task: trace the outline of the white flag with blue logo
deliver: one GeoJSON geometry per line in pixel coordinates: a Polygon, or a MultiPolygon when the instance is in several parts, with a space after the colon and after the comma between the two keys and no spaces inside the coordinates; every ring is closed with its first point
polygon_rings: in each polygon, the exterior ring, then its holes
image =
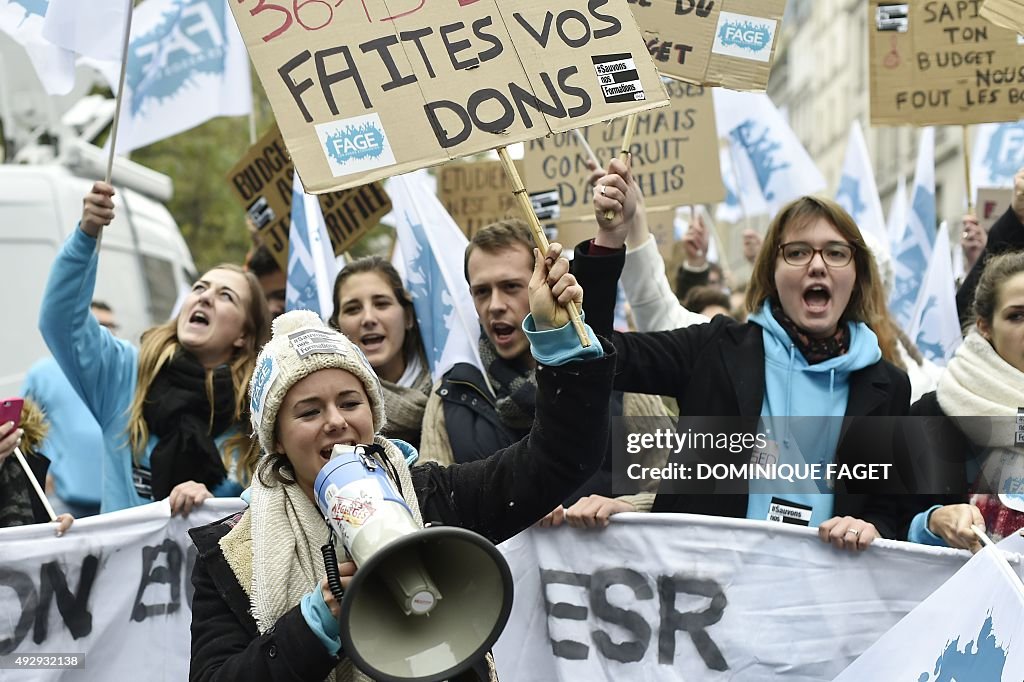
{"type": "Polygon", "coordinates": [[[889,303],[891,312],[901,328],[909,333],[926,273],[936,234],[935,174],[934,167],[934,128],[928,127],[921,130],[915,176],[906,218],[902,233],[893,251],[895,282],[889,303]]]}
{"type": "Polygon", "coordinates": [[[463,272],[464,254],[468,241],[429,186],[425,170],[393,177],[387,181],[386,190],[392,202],[398,242],[405,266],[401,269],[406,287],[412,296],[425,351],[435,382],[456,363],[470,363],[482,370],[478,347],[480,332],[479,320],[463,272]]]}
{"type": "Polygon", "coordinates": [[[756,178],[748,159],[736,158],[744,167],[743,172],[734,168],[733,160],[734,154],[730,153],[730,145],[725,145],[720,150],[720,168],[726,192],[725,200],[716,206],[715,217],[719,222],[738,223],[747,218],[768,213],[769,209],[757,184],[748,180],[756,178]],[[741,195],[739,190],[740,186],[745,189],[741,195]],[[740,177],[749,179],[744,182],[740,177]]]}
{"type": "Polygon", "coordinates": [[[333,313],[333,285],[338,272],[337,261],[329,238],[320,205],[316,196],[305,193],[298,174],[294,172],[289,239],[289,252],[286,291],[286,310],[312,310],[325,320],[333,313]]]}
{"type": "Polygon", "coordinates": [[[863,682],[867,680],[919,682],[1018,682],[1024,678],[1024,598],[1020,580],[996,547],[988,547],[977,554],[961,569],[887,632],[836,678],[834,682],[863,682]]]}
{"type": "MultiPolygon", "coordinates": [[[[227,0],[145,0],[134,13],[128,55],[126,79],[117,140],[117,153],[122,154],[185,131],[217,116],[242,116],[250,113],[252,102],[248,54],[227,4],[227,0]]],[[[88,61],[104,75],[113,89],[118,86],[120,64],[88,61]]]]}
{"type": "Polygon", "coordinates": [[[944,222],[938,232],[929,263],[923,286],[908,334],[926,358],[940,366],[946,366],[962,340],[955,298],[955,285],[948,232],[944,222]]]}
{"type": "Polygon", "coordinates": [[[751,187],[759,188],[770,211],[774,213],[792,199],[824,190],[827,184],[824,177],[782,115],[768,96],[763,93],[737,92],[720,88],[713,88],[717,128],[720,135],[727,136],[737,156],[748,159],[754,175],[752,180],[743,177],[743,166],[735,170],[740,178],[738,191],[745,192],[751,187]]]}
{"type": "Polygon", "coordinates": [[[0,0],[0,30],[24,47],[46,92],[52,95],[64,95],[71,91],[74,85],[75,54],[52,43],[43,36],[43,26],[50,0],[0,0]]]}
{"type": "Polygon", "coordinates": [[[1004,188],[1013,187],[1013,179],[1018,170],[1024,167],[1024,119],[1015,122],[982,124],[974,127],[975,141],[972,157],[971,179],[975,189],[981,187],[1004,188]]]}
{"type": "Polygon", "coordinates": [[[901,239],[905,225],[908,199],[907,194],[906,178],[902,174],[898,177],[897,186],[887,216],[887,232],[890,251],[894,252],[901,239]]]}
{"type": "Polygon", "coordinates": [[[127,18],[127,0],[49,0],[42,30],[43,36],[53,44],[76,54],[100,60],[120,61],[123,38],[124,25],[127,18]]]}
{"type": "Polygon", "coordinates": [[[889,241],[886,224],[867,146],[859,120],[854,119],[851,127],[846,154],[838,187],[834,198],[853,218],[862,232],[871,232],[877,239],[877,245],[882,248],[889,248],[889,241]]]}

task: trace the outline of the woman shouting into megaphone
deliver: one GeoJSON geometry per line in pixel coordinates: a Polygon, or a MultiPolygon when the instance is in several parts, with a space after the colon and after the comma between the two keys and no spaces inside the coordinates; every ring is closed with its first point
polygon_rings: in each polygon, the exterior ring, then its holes
{"type": "MultiPolygon", "coordinates": [[[[589,330],[591,346],[582,348],[562,306],[573,300],[581,304],[582,293],[556,243],[543,259],[538,256],[530,287],[530,313],[523,323],[538,363],[538,414],[528,437],[484,460],[442,467],[434,463],[409,467],[418,455],[408,444],[379,437],[386,418],[380,380],[356,345],[308,311],[289,312],[274,321],[273,337],[259,354],[250,389],[253,429],[264,453],[246,495],[249,506],[244,512],[189,532],[199,551],[193,572],[191,680],[361,680],[374,651],[346,651],[343,642],[380,640],[381,657],[413,659],[418,678],[435,679],[450,667],[434,661],[437,649],[459,649],[459,639],[471,637],[481,605],[473,604],[448,618],[438,609],[417,626],[441,630],[445,646],[408,644],[380,610],[397,611],[386,603],[366,618],[344,620],[349,628],[379,632],[342,632],[338,617],[361,590],[359,570],[350,562],[338,565],[341,589],[353,588],[338,608],[337,590],[331,588],[320,549],[330,534],[313,489],[319,473],[344,446],[370,446],[359,450],[370,468],[386,478],[399,499],[362,497],[343,509],[332,507],[329,516],[357,528],[374,507],[390,501],[405,507],[416,526],[460,526],[498,544],[540,519],[593,473],[605,448],[614,358],[589,330]]],[[[465,670],[452,679],[494,679],[493,663],[484,648],[469,655],[465,670]]],[[[451,556],[445,572],[466,571],[459,557],[451,556]]],[[[456,598],[442,589],[440,604],[450,609],[456,598]]],[[[372,671],[388,662],[370,660],[372,671]]]]}

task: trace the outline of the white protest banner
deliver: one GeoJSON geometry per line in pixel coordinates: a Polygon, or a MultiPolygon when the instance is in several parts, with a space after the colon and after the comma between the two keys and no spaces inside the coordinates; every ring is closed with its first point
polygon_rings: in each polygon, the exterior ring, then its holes
{"type": "Polygon", "coordinates": [[[555,5],[541,0],[473,0],[321,2],[268,3],[264,0],[233,0],[231,7],[307,191],[318,192],[358,185],[440,163],[459,157],[668,104],[666,94],[626,0],[563,0],[555,5]]]}
{"type": "MultiPolygon", "coordinates": [[[[603,530],[531,529],[500,546],[512,568],[516,597],[509,624],[494,650],[502,682],[631,680],[707,682],[742,680],[830,681],[901,618],[953,575],[968,560],[968,552],[880,540],[862,553],[844,553],[820,542],[814,529],[767,522],[677,514],[623,514],[603,530]]],[[[905,678],[861,676],[859,680],[889,680],[905,678]]]]}
{"type": "MultiPolygon", "coordinates": [[[[638,115],[631,150],[631,171],[643,193],[647,209],[673,208],[682,205],[717,202],[726,196],[717,164],[717,138],[711,89],[668,80],[666,84],[671,100],[670,107],[638,115]]],[[[525,144],[524,164],[526,171],[526,184],[533,191],[558,190],[560,211],[558,221],[593,219],[592,189],[587,182],[590,172],[585,165],[590,156],[573,133],[562,133],[551,137],[531,140],[525,144]]],[[[624,118],[608,124],[585,127],[579,131],[596,155],[599,164],[603,167],[620,154],[626,123],[624,118]]]]}
{"type": "Polygon", "coordinates": [[[1024,634],[1024,586],[995,547],[986,547],[945,584],[898,623],[835,680],[839,682],[861,682],[865,680],[907,680],[913,682],[1014,682],[1024,679],[1024,649],[1018,645],[1024,634]]]}
{"type": "Polygon", "coordinates": [[[55,538],[50,524],[0,529],[0,615],[0,679],[12,682],[40,682],[63,679],[104,682],[111,680],[180,680],[188,679],[192,591],[191,574],[197,553],[187,534],[187,529],[208,523],[245,508],[240,499],[209,499],[187,517],[171,517],[167,501],[77,520],[65,537],[55,538]],[[17,656],[52,656],[56,654],[78,656],[74,670],[17,667],[17,656]]]}
{"type": "Polygon", "coordinates": [[[696,84],[715,85],[738,90],[766,90],[786,2],[782,0],[630,0],[633,12],[644,33],[649,51],[662,75],[696,84]]]}
{"type": "Polygon", "coordinates": [[[1014,31],[992,25],[980,15],[981,0],[910,0],[901,3],[890,0],[871,0],[867,7],[869,36],[871,119],[872,125],[954,125],[1018,120],[1024,106],[1024,43],[1014,31]]]}

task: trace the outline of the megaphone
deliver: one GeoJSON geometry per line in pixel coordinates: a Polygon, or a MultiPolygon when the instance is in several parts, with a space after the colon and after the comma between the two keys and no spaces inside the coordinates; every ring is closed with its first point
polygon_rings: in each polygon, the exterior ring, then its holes
{"type": "Polygon", "coordinates": [[[510,569],[498,549],[483,537],[466,529],[450,527],[418,528],[402,496],[396,490],[382,463],[388,461],[379,446],[335,446],[331,459],[315,478],[314,489],[317,505],[358,568],[340,601],[340,629],[343,652],[361,671],[380,682],[438,682],[456,676],[479,662],[501,634],[511,612],[513,587],[510,569]],[[373,451],[381,452],[381,460],[374,459],[373,451]]]}

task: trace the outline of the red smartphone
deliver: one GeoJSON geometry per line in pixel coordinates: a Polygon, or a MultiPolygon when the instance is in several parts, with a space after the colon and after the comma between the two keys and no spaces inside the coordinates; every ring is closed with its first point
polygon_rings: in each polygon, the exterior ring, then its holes
{"type": "MultiPolygon", "coordinates": [[[[14,422],[13,428],[17,429],[20,425],[23,402],[22,398],[15,397],[6,399],[0,400],[0,426],[9,422],[14,422]]],[[[9,432],[0,433],[0,438],[6,436],[9,432]]]]}

